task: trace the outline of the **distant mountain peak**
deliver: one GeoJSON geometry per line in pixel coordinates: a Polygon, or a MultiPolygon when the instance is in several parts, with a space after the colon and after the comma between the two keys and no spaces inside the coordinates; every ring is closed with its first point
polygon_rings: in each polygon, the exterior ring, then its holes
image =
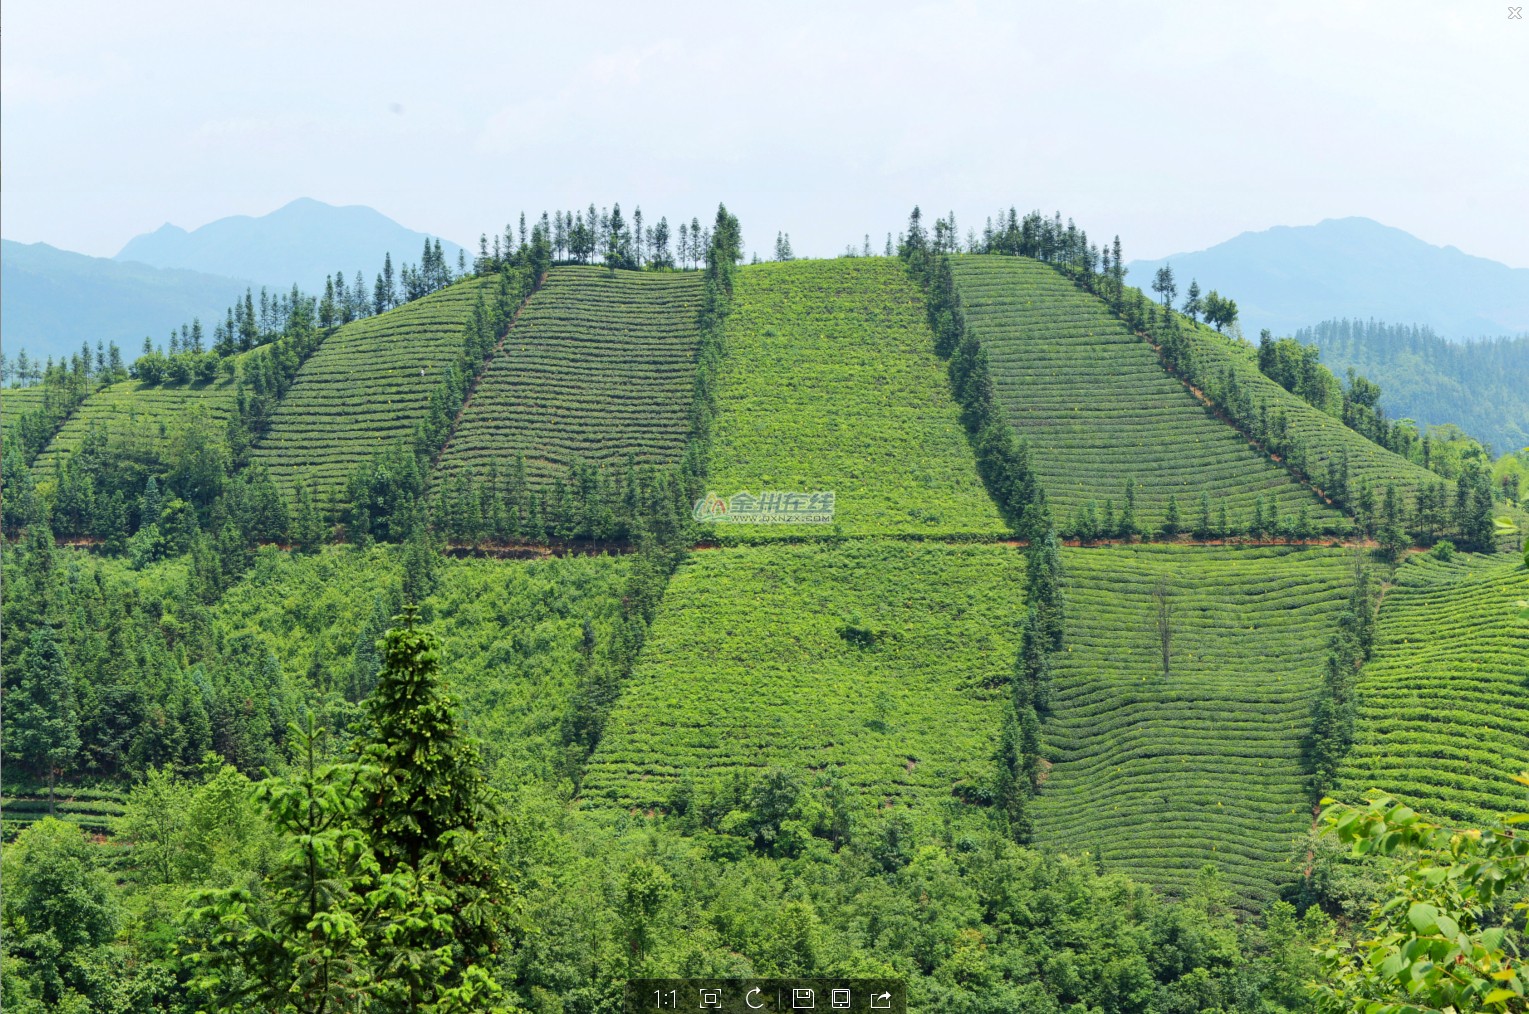
{"type": "MultiPolygon", "coordinates": [[[[120,261],[134,261],[156,267],[188,269],[206,273],[254,279],[257,283],[283,289],[295,283],[310,291],[321,290],[326,277],[339,270],[349,276],[359,269],[369,278],[380,268],[385,255],[391,254],[396,265],[417,259],[426,239],[440,238],[407,228],[374,209],[363,205],[334,206],[310,197],[299,197],[262,216],[239,215],[222,218],[189,231],[171,224],[131,239],[113,259],[120,261]]],[[[460,246],[441,239],[444,254],[453,260],[460,246]]]]}
{"type": "Polygon", "coordinates": [[[1429,325],[1439,333],[1455,339],[1529,331],[1529,270],[1517,269],[1447,246],[1436,246],[1401,229],[1361,216],[1325,219],[1313,225],[1282,225],[1243,233],[1207,249],[1127,265],[1137,279],[1149,278],[1159,267],[1170,263],[1182,289],[1194,278],[1203,289],[1216,289],[1238,301],[1244,331],[1252,334],[1265,327],[1282,335],[1329,318],[1382,319],[1429,325]]]}

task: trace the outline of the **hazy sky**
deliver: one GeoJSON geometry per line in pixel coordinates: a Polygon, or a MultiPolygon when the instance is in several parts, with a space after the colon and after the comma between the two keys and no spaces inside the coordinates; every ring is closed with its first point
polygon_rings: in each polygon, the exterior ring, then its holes
{"type": "Polygon", "coordinates": [[[1496,1],[1185,3],[708,3],[119,3],[8,0],[0,28],[0,141],[3,152],[3,235],[104,256],[167,221],[190,228],[229,214],[263,214],[298,196],[374,207],[408,226],[471,244],[518,212],[619,201],[650,216],[708,216],[720,198],[741,218],[747,247],[768,254],[777,230],[789,231],[798,254],[831,255],[869,231],[878,249],[916,201],[931,211],[954,210],[964,231],[1001,205],[1060,210],[1096,235],[1119,232],[1129,258],[1202,248],[1246,230],[1359,214],[1521,268],[1529,265],[1529,26],[1496,1]]]}

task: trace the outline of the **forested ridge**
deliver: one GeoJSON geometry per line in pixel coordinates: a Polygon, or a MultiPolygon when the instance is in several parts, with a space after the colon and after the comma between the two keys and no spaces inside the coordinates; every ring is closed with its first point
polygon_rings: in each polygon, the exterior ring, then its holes
{"type": "Polygon", "coordinates": [[[88,349],[4,391],[3,1004],[14,1011],[617,1011],[629,975],[892,975],[906,980],[913,1010],[1050,1012],[1525,1011],[1522,914],[1529,847],[1506,819],[1521,798],[1517,647],[1529,633],[1515,475],[1463,434],[1413,428],[1381,409],[1382,387],[1356,372],[1339,379],[1296,339],[1241,340],[1234,299],[1158,273],[1150,297],[1126,283],[1120,240],[1098,245],[1062,217],[1005,211],[962,240],[952,215],[830,261],[797,261],[783,232],[772,264],[744,265],[741,226],[723,206],[706,226],[591,207],[512,223],[452,269],[428,242],[419,264],[235,306],[207,340],[198,321],[128,364],[115,349],[88,349]],[[835,490],[835,523],[810,532],[763,526],[704,527],[690,515],[698,497],[739,489],[835,490]]]}
{"type": "Polygon", "coordinates": [[[1498,455],[1529,448],[1529,408],[1524,391],[1529,390],[1529,336],[1451,341],[1422,326],[1345,319],[1326,321],[1295,331],[1295,341],[1316,346],[1339,373],[1352,369],[1378,382],[1384,391],[1383,399],[1395,417],[1414,419],[1423,428],[1453,424],[1490,445],[1498,455]]]}

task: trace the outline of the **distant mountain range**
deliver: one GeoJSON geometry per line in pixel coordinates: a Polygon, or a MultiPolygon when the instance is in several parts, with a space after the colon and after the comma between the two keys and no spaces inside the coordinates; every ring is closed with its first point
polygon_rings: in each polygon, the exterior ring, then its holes
{"type": "MultiPolygon", "coordinates": [[[[198,316],[206,323],[221,316],[246,287],[288,289],[295,283],[308,292],[321,293],[326,276],[342,269],[350,279],[359,269],[369,283],[381,269],[384,256],[391,253],[396,270],[406,263],[418,263],[426,237],[365,206],[336,207],[309,199],[300,199],[261,217],[237,216],[221,219],[189,232],[170,224],[130,240],[114,258],[98,258],[61,250],[43,243],[23,244],[6,240],[0,250],[0,326],[6,356],[13,357],[23,346],[31,356],[67,356],[84,342],[116,341],[130,359],[136,355],[146,334],[161,342],[172,329],[198,316]]],[[[442,240],[442,249],[453,268],[459,246],[442,240]]]]}
{"type": "MultiPolygon", "coordinates": [[[[381,268],[384,255],[391,253],[395,268],[420,261],[423,246],[428,234],[408,229],[379,212],[364,206],[334,206],[303,197],[261,217],[235,216],[220,219],[189,232],[171,224],[130,240],[114,258],[118,262],[137,262],[163,268],[177,268],[253,279],[259,284],[285,288],[295,282],[307,291],[321,290],[325,278],[340,270],[349,278],[360,268],[369,282],[381,268]]],[[[459,245],[441,240],[448,264],[455,266],[459,245]]]]}
{"type": "Polygon", "coordinates": [[[198,316],[205,322],[221,318],[225,310],[253,282],[184,270],[163,269],[64,251],[43,243],[25,244],[0,239],[0,329],[5,357],[12,358],[24,348],[33,358],[66,357],[84,342],[116,342],[130,361],[137,356],[145,335],[163,343],[170,330],[198,316]]]}
{"type": "Polygon", "coordinates": [[[1264,327],[1281,336],[1328,319],[1381,319],[1417,323],[1453,340],[1529,332],[1529,269],[1517,269],[1449,247],[1433,246],[1405,232],[1362,217],[1325,220],[1313,226],[1281,227],[1243,234],[1205,250],[1128,264],[1131,282],[1149,292],[1153,274],[1164,264],[1172,265],[1181,299],[1192,278],[1205,290],[1215,289],[1237,301],[1243,331],[1252,338],[1264,327]]]}

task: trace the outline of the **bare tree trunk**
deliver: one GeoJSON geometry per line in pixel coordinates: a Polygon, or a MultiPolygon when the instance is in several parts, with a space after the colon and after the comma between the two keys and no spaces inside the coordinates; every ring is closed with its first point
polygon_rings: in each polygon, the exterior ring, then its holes
{"type": "Polygon", "coordinates": [[[1161,657],[1162,674],[1165,679],[1169,678],[1171,667],[1172,637],[1172,592],[1165,578],[1160,577],[1155,585],[1152,593],[1155,607],[1155,617],[1161,657]]]}

